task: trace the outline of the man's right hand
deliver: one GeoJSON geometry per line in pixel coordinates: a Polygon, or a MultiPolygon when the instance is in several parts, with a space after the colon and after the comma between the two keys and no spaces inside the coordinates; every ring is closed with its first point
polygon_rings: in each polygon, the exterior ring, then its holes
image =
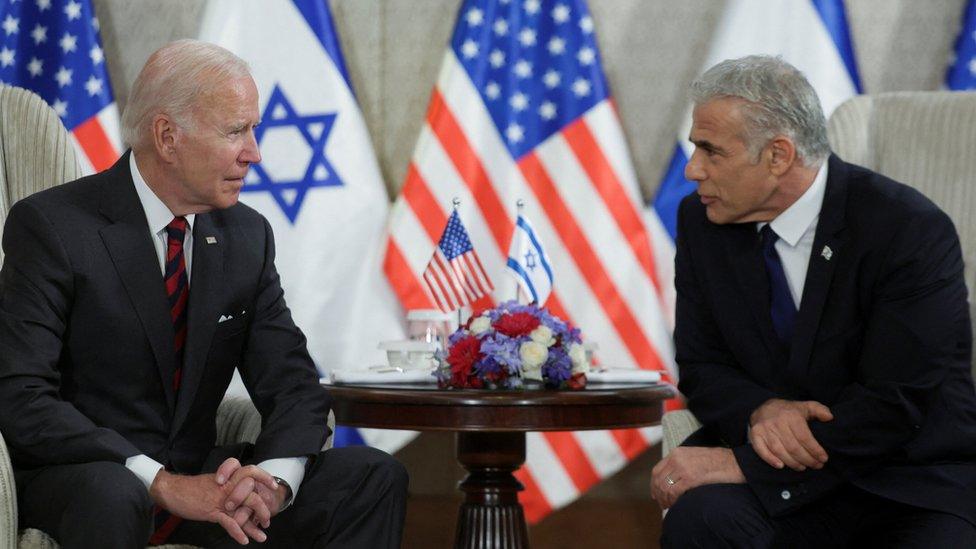
{"type": "Polygon", "coordinates": [[[215,522],[225,529],[232,539],[243,545],[248,544],[250,538],[263,543],[267,538],[257,523],[267,524],[270,519],[269,515],[259,517],[255,515],[254,520],[239,521],[225,510],[224,506],[231,491],[236,487],[229,484],[221,485],[216,482],[216,474],[178,475],[161,469],[150,487],[150,496],[154,502],[174,515],[191,520],[215,522]]]}
{"type": "Polygon", "coordinates": [[[815,401],[792,401],[780,399],[770,399],[757,408],[751,415],[750,422],[749,441],[760,458],[772,466],[780,469],[786,466],[797,471],[802,471],[808,468],[821,469],[828,460],[827,452],[815,439],[809,427],[808,421],[815,420],[824,422],[833,420],[832,414],[827,406],[815,401]]]}

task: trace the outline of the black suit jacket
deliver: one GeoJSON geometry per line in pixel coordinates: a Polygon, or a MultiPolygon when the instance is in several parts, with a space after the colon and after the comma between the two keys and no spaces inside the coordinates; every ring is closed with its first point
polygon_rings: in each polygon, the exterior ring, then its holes
{"type": "Polygon", "coordinates": [[[708,221],[697,194],[691,195],[680,204],[676,262],[677,313],[675,338],[681,388],[693,413],[702,421],[704,428],[690,438],[689,444],[721,444],[731,447],[752,489],[774,517],[793,511],[850,482],[870,492],[904,503],[957,514],[976,524],[976,399],[970,369],[972,336],[958,235],[949,217],[916,190],[831,156],[825,195],[790,349],[778,342],[770,319],[766,278],[755,223],[717,226],[708,221]],[[747,442],[747,428],[751,412],[770,398],[820,401],[832,410],[834,421],[810,423],[813,434],[830,455],[826,468],[818,471],[777,470],[764,463],[747,442]]]}
{"type": "Polygon", "coordinates": [[[273,232],[261,215],[244,205],[195,216],[193,262],[188,309],[188,328],[181,387],[177,395],[171,383],[175,367],[174,334],[158,259],[130,173],[128,152],[110,170],[35,194],[12,206],[3,233],[4,262],[0,275],[0,429],[9,444],[15,469],[103,460],[120,462],[141,452],[179,472],[197,473],[215,444],[215,413],[236,366],[263,419],[262,431],[255,445],[255,460],[317,454],[328,436],[329,395],[320,385],[303,336],[287,309],[274,265],[273,232]],[[221,315],[232,315],[233,319],[218,323],[221,315]]]}

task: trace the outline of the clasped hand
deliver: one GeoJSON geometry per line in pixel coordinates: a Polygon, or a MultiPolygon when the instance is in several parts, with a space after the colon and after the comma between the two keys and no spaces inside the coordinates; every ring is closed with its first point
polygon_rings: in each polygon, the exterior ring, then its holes
{"type": "Polygon", "coordinates": [[[686,492],[693,488],[707,484],[728,483],[744,483],[746,480],[731,450],[726,448],[681,446],[674,449],[655,466],[652,471],[651,490],[652,496],[664,510],[669,508],[686,492]]]}
{"type": "Polygon", "coordinates": [[[284,501],[285,493],[270,474],[255,466],[242,466],[238,460],[230,458],[223,462],[214,474],[188,475],[178,475],[161,470],[150,488],[150,495],[154,502],[176,516],[191,520],[214,522],[224,528],[233,540],[246,545],[251,538],[261,543],[267,539],[263,529],[269,528],[271,519],[279,511],[284,501]]]}
{"type": "Polygon", "coordinates": [[[808,421],[815,420],[823,422],[831,421],[833,417],[829,407],[815,401],[792,401],[780,399],[770,399],[757,408],[751,415],[750,420],[749,441],[759,457],[771,466],[781,469],[785,466],[797,471],[803,471],[808,468],[821,469],[827,461],[829,455],[813,436],[808,421]]]}

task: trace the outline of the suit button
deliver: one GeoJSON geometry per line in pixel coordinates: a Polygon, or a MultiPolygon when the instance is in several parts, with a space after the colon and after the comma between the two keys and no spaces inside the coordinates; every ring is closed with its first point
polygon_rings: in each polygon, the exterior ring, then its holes
{"type": "Polygon", "coordinates": [[[791,497],[791,492],[788,490],[783,490],[780,495],[783,500],[789,500],[791,497]]]}

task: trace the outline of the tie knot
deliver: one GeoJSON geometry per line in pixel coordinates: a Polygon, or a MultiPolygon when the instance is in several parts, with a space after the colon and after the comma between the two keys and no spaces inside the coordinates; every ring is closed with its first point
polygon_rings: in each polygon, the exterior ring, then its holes
{"type": "Polygon", "coordinates": [[[770,224],[766,224],[760,231],[761,240],[764,248],[772,248],[775,243],[779,240],[779,235],[772,229],[770,224]]]}
{"type": "Polygon", "coordinates": [[[188,227],[188,223],[186,219],[182,217],[176,217],[165,227],[169,238],[177,240],[182,242],[184,239],[185,233],[188,227]]]}

